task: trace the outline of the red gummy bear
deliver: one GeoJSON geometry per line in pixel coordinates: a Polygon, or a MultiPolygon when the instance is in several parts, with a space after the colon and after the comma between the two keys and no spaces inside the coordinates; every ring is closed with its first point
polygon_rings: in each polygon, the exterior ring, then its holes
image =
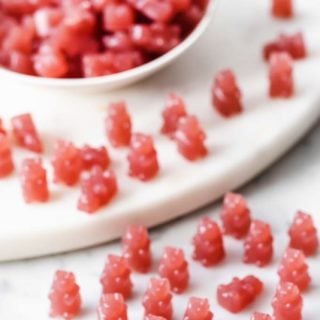
{"type": "Polygon", "coordinates": [[[142,181],[147,181],[153,178],[159,171],[159,167],[156,149],[155,149],[152,137],[151,136],[139,133],[136,133],[132,135],[128,157],[129,165],[129,175],[137,178],[142,181]]]}
{"type": "Polygon", "coordinates": [[[9,175],[10,174],[14,171],[14,165],[12,157],[12,153],[6,132],[1,127],[0,134],[0,178],[2,178],[9,175]]]}
{"type": "Polygon", "coordinates": [[[179,294],[184,292],[187,288],[189,284],[189,273],[188,264],[186,260],[185,261],[185,256],[183,250],[171,247],[166,247],[164,253],[160,262],[159,271],[160,276],[169,280],[172,291],[179,294]]]}
{"type": "Polygon", "coordinates": [[[131,272],[126,260],[124,257],[117,256],[113,255],[109,255],[106,262],[105,267],[101,276],[100,281],[102,285],[104,294],[113,293],[118,293],[122,295],[126,299],[130,297],[132,292],[131,272]]]}
{"type": "Polygon", "coordinates": [[[163,120],[164,120],[161,132],[171,137],[173,137],[173,135],[177,129],[179,120],[187,115],[186,108],[185,104],[182,98],[174,93],[171,93],[167,99],[164,111],[162,112],[163,120]]]}
{"type": "Polygon", "coordinates": [[[28,158],[30,159],[25,159],[22,163],[22,167],[20,173],[20,177],[23,194],[26,203],[37,202],[47,202],[49,198],[48,184],[47,181],[46,170],[43,168],[41,159],[34,159],[28,158]]]}
{"type": "Polygon", "coordinates": [[[120,31],[125,31],[129,29],[134,23],[135,19],[135,12],[131,6],[125,3],[110,2],[103,8],[103,16],[104,30],[113,32],[120,31]]]}
{"type": "Polygon", "coordinates": [[[248,232],[250,227],[251,221],[251,214],[245,199],[239,194],[231,193],[227,193],[224,198],[223,207],[221,214],[221,219],[223,224],[224,232],[235,237],[235,238],[239,239],[245,236],[248,232]]]}
{"type": "Polygon", "coordinates": [[[127,260],[130,268],[138,272],[144,273],[148,272],[151,266],[152,256],[150,246],[150,241],[148,231],[144,226],[138,225],[133,225],[128,227],[122,239],[122,245],[123,255],[127,260]]]}
{"type": "Polygon", "coordinates": [[[275,97],[286,98],[291,97],[294,93],[293,67],[293,62],[292,58],[288,53],[284,52],[276,52],[271,55],[269,62],[269,76],[270,84],[269,91],[270,97],[275,97]]]}
{"type": "Polygon", "coordinates": [[[187,308],[183,318],[183,320],[213,320],[214,317],[212,312],[210,311],[210,307],[208,299],[203,299],[195,297],[191,297],[189,300],[187,308]]]}
{"type": "Polygon", "coordinates": [[[251,319],[249,320],[272,320],[271,316],[270,315],[258,312],[255,312],[251,317],[251,319]]]}
{"type": "Polygon", "coordinates": [[[55,274],[50,292],[49,297],[51,303],[50,312],[50,317],[59,317],[63,318],[67,320],[71,320],[80,313],[81,303],[80,291],[80,287],[77,285],[75,277],[73,273],[64,271],[58,270],[55,274]]]}
{"type": "Polygon", "coordinates": [[[272,5],[272,12],[275,17],[282,18],[291,18],[293,15],[294,14],[293,9],[293,0],[273,0],[272,5]]]}
{"type": "Polygon", "coordinates": [[[248,276],[243,279],[235,278],[234,277],[231,283],[224,285],[220,285],[217,290],[217,296],[218,302],[220,306],[233,313],[238,313],[244,309],[255,300],[258,295],[262,292],[263,288],[263,284],[260,280],[253,276],[248,276]]]}
{"type": "Polygon", "coordinates": [[[42,144],[32,118],[30,114],[23,114],[13,117],[11,120],[13,131],[14,136],[19,146],[23,147],[29,150],[37,153],[41,153],[43,151],[42,144]]]}
{"type": "Polygon", "coordinates": [[[241,101],[241,92],[237,84],[236,78],[234,74],[231,70],[223,70],[216,76],[214,84],[212,88],[212,103],[215,108],[222,116],[226,117],[230,117],[235,115],[241,113],[243,109],[241,101]]]}
{"type": "Polygon", "coordinates": [[[99,166],[103,169],[107,169],[110,164],[110,160],[109,155],[106,148],[104,146],[98,147],[92,147],[88,145],[84,145],[80,150],[80,152],[82,160],[82,165],[83,169],[88,170],[95,166],[99,166]]]}
{"type": "Polygon", "coordinates": [[[311,283],[311,279],[308,272],[308,265],[306,264],[305,257],[302,251],[296,249],[288,248],[285,253],[283,257],[279,268],[278,273],[282,282],[291,282],[297,286],[301,292],[307,289],[311,283]]]}
{"type": "Polygon", "coordinates": [[[90,171],[86,172],[82,175],[81,182],[81,193],[80,197],[78,201],[78,209],[85,212],[89,213],[93,213],[103,206],[107,204],[114,198],[118,191],[117,179],[113,171],[105,171],[99,166],[94,166],[90,171]]]}
{"type": "Polygon", "coordinates": [[[270,42],[266,44],[263,50],[263,55],[265,60],[269,60],[271,55],[276,52],[286,52],[294,59],[304,59],[307,55],[307,51],[303,35],[301,32],[290,35],[282,34],[274,41],[270,42]]]}
{"type": "Polygon", "coordinates": [[[298,211],[295,216],[292,224],[289,230],[290,242],[290,247],[302,250],[306,256],[314,255],[317,251],[319,246],[319,242],[317,234],[317,230],[312,219],[311,215],[301,211],[298,211]]]}
{"type": "Polygon", "coordinates": [[[143,304],[145,311],[145,315],[151,315],[163,317],[167,320],[172,320],[173,309],[171,300],[172,300],[170,285],[168,279],[151,278],[146,292],[143,299],[143,304]]]}
{"type": "Polygon", "coordinates": [[[114,293],[112,294],[103,294],[100,300],[99,306],[97,311],[98,315],[98,320],[126,320],[128,319],[127,314],[127,306],[122,295],[118,293],[114,293]]]}
{"type": "Polygon", "coordinates": [[[220,262],[225,257],[225,253],[222,235],[221,231],[217,223],[212,220],[208,217],[203,218],[198,227],[198,233],[194,236],[193,241],[194,248],[193,259],[199,261],[206,267],[214,265],[220,262]]]}
{"type": "Polygon", "coordinates": [[[274,320],[302,320],[302,314],[303,300],[298,287],[292,283],[288,282],[282,282],[278,287],[272,303],[274,314],[274,320]]]}
{"type": "Polygon", "coordinates": [[[204,132],[199,123],[198,119],[194,116],[186,116],[179,119],[177,129],[174,135],[174,138],[177,144],[178,150],[186,159],[190,161],[194,161],[207,155],[208,151],[204,143],[206,136],[204,132]]]}
{"type": "Polygon", "coordinates": [[[117,103],[113,103],[109,105],[108,110],[106,121],[106,133],[109,139],[109,140],[113,147],[118,147],[127,146],[130,144],[131,134],[131,126],[132,128],[130,116],[127,111],[127,107],[125,102],[119,102],[117,103]]]}
{"type": "Polygon", "coordinates": [[[64,141],[59,139],[54,146],[54,155],[52,160],[52,164],[54,171],[54,181],[57,183],[62,183],[69,186],[73,186],[78,182],[82,168],[82,160],[80,152],[71,142],[64,141]]]}
{"type": "Polygon", "coordinates": [[[273,256],[273,237],[271,231],[270,225],[258,220],[254,220],[251,224],[249,232],[245,239],[244,246],[244,256],[243,261],[246,263],[253,263],[260,267],[267,265],[271,260],[273,256]]]}

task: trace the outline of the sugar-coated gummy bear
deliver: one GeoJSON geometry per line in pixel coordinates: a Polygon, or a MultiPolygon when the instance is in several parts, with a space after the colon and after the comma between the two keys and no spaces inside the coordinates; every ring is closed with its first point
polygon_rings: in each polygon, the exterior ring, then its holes
{"type": "Polygon", "coordinates": [[[248,235],[246,237],[244,243],[244,254],[243,261],[246,263],[251,263],[255,264],[260,267],[267,265],[271,260],[273,256],[273,237],[271,231],[270,225],[262,221],[258,220],[254,220],[251,224],[248,235]]]}
{"type": "Polygon", "coordinates": [[[225,256],[225,252],[222,234],[220,229],[217,223],[212,220],[208,217],[204,217],[201,221],[198,227],[197,234],[193,238],[193,243],[194,247],[193,258],[194,259],[200,262],[203,266],[208,267],[216,264],[223,260],[225,256]]]}
{"type": "Polygon", "coordinates": [[[94,166],[91,170],[83,173],[81,179],[81,194],[78,201],[78,209],[85,212],[90,213],[94,213],[100,208],[106,205],[114,198],[118,191],[118,185],[116,176],[114,172],[110,170],[104,171],[101,166],[94,166]]]}
{"type": "Polygon", "coordinates": [[[56,183],[60,183],[64,184],[68,186],[73,186],[78,182],[82,168],[82,161],[81,154],[78,148],[75,147],[73,143],[67,141],[61,140],[57,140],[54,146],[54,154],[52,160],[52,164],[54,172],[54,180],[56,183]]]}
{"type": "Polygon", "coordinates": [[[208,299],[206,299],[195,297],[191,297],[188,302],[187,308],[184,315],[183,320],[213,320],[214,316],[212,312],[210,311],[210,307],[208,299]]]}
{"type": "Polygon", "coordinates": [[[41,158],[32,159],[34,158],[28,158],[23,160],[20,172],[20,178],[23,195],[25,202],[29,203],[34,202],[47,202],[49,198],[49,192],[48,187],[46,170],[43,168],[41,158]]]}
{"type": "Polygon", "coordinates": [[[248,232],[250,227],[251,221],[251,213],[246,201],[242,195],[233,193],[227,193],[224,198],[223,204],[223,208],[221,214],[221,219],[223,224],[223,228],[225,233],[233,236],[239,239],[245,236],[248,232]]]}
{"type": "Polygon", "coordinates": [[[18,145],[36,153],[41,153],[43,150],[42,143],[32,118],[31,114],[27,113],[28,114],[23,114],[13,117],[11,120],[12,127],[14,136],[18,145]]]}
{"type": "Polygon", "coordinates": [[[314,255],[317,251],[319,246],[319,241],[316,227],[315,227],[313,219],[311,215],[302,211],[298,211],[295,216],[291,226],[289,230],[290,242],[290,247],[302,250],[306,256],[314,255]]]}
{"type": "Polygon", "coordinates": [[[109,155],[107,150],[105,146],[97,147],[93,147],[88,145],[84,145],[80,150],[82,161],[82,168],[86,170],[88,170],[95,166],[99,166],[103,169],[107,169],[110,163],[110,160],[109,155]]]}
{"type": "Polygon", "coordinates": [[[287,98],[293,96],[294,92],[293,66],[293,59],[288,53],[284,52],[276,52],[271,55],[269,62],[269,82],[270,80],[269,89],[269,93],[270,97],[287,98]]]}
{"type": "Polygon", "coordinates": [[[174,133],[177,129],[179,120],[187,115],[186,106],[184,101],[181,97],[174,93],[172,93],[167,97],[165,108],[162,113],[163,121],[163,125],[161,131],[162,133],[172,137],[174,133]]]}
{"type": "Polygon", "coordinates": [[[112,293],[110,294],[103,294],[100,300],[97,312],[98,314],[98,320],[126,320],[128,319],[127,312],[127,306],[124,299],[122,295],[118,293],[112,293]]]}
{"type": "Polygon", "coordinates": [[[218,303],[225,309],[233,313],[238,313],[244,309],[255,300],[258,295],[262,292],[263,288],[263,283],[257,278],[253,276],[248,276],[242,279],[235,278],[228,284],[220,285],[217,290],[217,295],[218,303]]]}
{"type": "Polygon", "coordinates": [[[233,116],[242,112],[243,108],[241,100],[242,95],[240,90],[237,84],[236,78],[234,74],[231,70],[227,69],[219,72],[215,79],[212,89],[212,103],[214,107],[218,112],[220,114],[225,117],[229,117],[233,116]]]}
{"type": "Polygon", "coordinates": [[[129,175],[138,179],[142,181],[147,181],[155,177],[159,170],[159,165],[158,161],[157,152],[154,146],[153,140],[151,136],[144,134],[140,133],[136,133],[132,135],[128,157],[129,167],[129,175]]]}
{"type": "Polygon", "coordinates": [[[131,272],[127,262],[125,258],[119,256],[113,255],[109,255],[100,279],[101,285],[102,283],[103,293],[107,294],[110,293],[118,293],[122,295],[126,299],[130,297],[132,293],[132,287],[133,287],[131,279],[131,272]]]}
{"type": "Polygon", "coordinates": [[[280,277],[280,281],[285,282],[292,282],[298,287],[301,292],[307,289],[311,283],[311,279],[309,275],[308,268],[305,257],[302,251],[296,249],[288,248],[285,252],[280,264],[278,271],[280,277]]]}
{"type": "Polygon", "coordinates": [[[132,225],[127,228],[125,233],[122,238],[122,248],[123,256],[126,258],[131,269],[139,272],[144,273],[148,272],[151,266],[152,260],[152,255],[150,245],[150,240],[149,236],[148,231],[144,226],[140,225],[132,225]]]}
{"type": "Polygon", "coordinates": [[[190,161],[195,161],[206,156],[208,152],[207,148],[205,144],[206,135],[201,126],[196,116],[189,115],[191,116],[180,117],[177,128],[174,134],[174,140],[176,141],[178,150],[180,154],[190,161]]]}
{"type": "Polygon", "coordinates": [[[10,146],[8,137],[4,129],[0,126],[0,174],[0,178],[6,177],[14,171],[14,165],[13,161],[11,148],[10,146]]]}
{"type": "Polygon", "coordinates": [[[173,292],[178,293],[182,293],[188,288],[189,282],[189,272],[188,263],[185,259],[184,253],[182,249],[171,247],[166,247],[163,254],[159,267],[159,272],[160,276],[167,279],[170,283],[171,288],[173,292]]]}
{"type": "Polygon", "coordinates": [[[116,103],[113,103],[109,105],[107,113],[106,124],[106,133],[109,139],[109,140],[113,147],[118,147],[127,146],[130,144],[131,134],[131,119],[129,114],[127,110],[127,106],[125,102],[120,102],[116,103]]]}
{"type": "Polygon", "coordinates": [[[298,287],[292,283],[288,282],[282,282],[278,286],[274,297],[272,303],[274,319],[277,320],[302,320],[302,316],[303,300],[298,287]]]}
{"type": "Polygon", "coordinates": [[[294,59],[304,59],[307,55],[307,50],[303,34],[300,32],[288,35],[281,33],[277,39],[266,44],[263,49],[263,55],[265,60],[269,60],[272,54],[276,52],[286,52],[294,59]]]}
{"type": "Polygon", "coordinates": [[[76,282],[74,273],[65,271],[59,270],[55,273],[52,285],[49,295],[50,305],[50,317],[59,317],[67,320],[71,320],[80,313],[81,303],[80,288],[76,282]]]}
{"type": "Polygon", "coordinates": [[[169,282],[167,279],[155,278],[151,278],[149,282],[148,287],[145,293],[143,300],[143,304],[145,311],[145,315],[152,315],[164,317],[167,320],[172,320],[173,311],[172,302],[172,296],[169,282]]]}

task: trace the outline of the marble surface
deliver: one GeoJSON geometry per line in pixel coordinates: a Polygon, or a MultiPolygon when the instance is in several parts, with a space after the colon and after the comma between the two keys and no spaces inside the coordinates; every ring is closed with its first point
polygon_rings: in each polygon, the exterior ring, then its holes
{"type": "MultiPolygon", "coordinates": [[[[185,295],[174,298],[177,307],[175,320],[181,319],[183,307],[189,294],[196,294],[209,297],[218,320],[249,319],[249,314],[254,310],[271,311],[270,302],[277,280],[275,273],[279,258],[287,242],[286,230],[295,211],[299,208],[312,212],[320,229],[320,202],[319,198],[320,180],[320,124],[302,141],[282,159],[259,177],[240,190],[247,198],[252,209],[254,215],[271,223],[277,243],[276,250],[276,256],[271,266],[266,269],[260,269],[243,265],[240,261],[241,257],[241,245],[227,238],[228,259],[219,267],[205,270],[197,264],[191,263],[194,276],[190,291],[185,295]],[[217,306],[214,298],[216,287],[219,283],[229,281],[231,274],[240,276],[250,273],[258,274],[266,283],[266,292],[248,311],[238,316],[230,315],[217,306]]],[[[40,320],[47,319],[48,304],[47,295],[53,273],[56,269],[60,268],[74,271],[82,288],[84,312],[79,319],[96,319],[95,309],[100,292],[100,286],[98,280],[107,254],[119,252],[120,248],[119,243],[115,243],[72,253],[39,259],[8,263],[1,263],[0,268],[0,319],[7,320],[40,320]]],[[[203,209],[189,216],[158,228],[152,230],[153,247],[156,260],[160,257],[163,246],[173,243],[178,246],[185,247],[188,254],[191,249],[188,243],[196,227],[197,221],[204,215],[208,214],[215,218],[219,210],[220,203],[203,209]]],[[[316,320],[320,311],[320,305],[316,302],[320,294],[320,256],[308,259],[313,280],[312,288],[305,294],[304,320],[316,320]]],[[[142,319],[142,310],[138,301],[145,288],[147,278],[142,276],[135,276],[135,280],[138,284],[135,291],[135,296],[130,303],[130,309],[131,319],[142,319]]]]}

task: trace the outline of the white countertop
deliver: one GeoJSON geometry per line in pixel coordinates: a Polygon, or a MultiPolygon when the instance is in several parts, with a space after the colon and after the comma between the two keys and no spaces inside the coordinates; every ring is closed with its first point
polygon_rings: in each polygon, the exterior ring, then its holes
{"type": "MultiPolygon", "coordinates": [[[[249,319],[249,313],[256,309],[271,312],[270,302],[277,279],[275,272],[279,258],[287,242],[286,230],[296,209],[302,209],[312,212],[320,229],[320,202],[319,198],[320,180],[320,126],[314,130],[293,150],[261,176],[240,190],[247,198],[255,216],[265,220],[271,224],[277,241],[276,258],[271,267],[264,269],[244,266],[240,261],[241,255],[240,246],[234,241],[226,241],[229,257],[221,266],[207,270],[202,269],[199,265],[192,263],[192,270],[203,270],[202,278],[208,279],[207,285],[201,284],[194,279],[191,291],[184,296],[180,296],[175,299],[180,306],[186,303],[187,295],[193,293],[209,297],[218,320],[249,319]],[[214,298],[216,285],[229,281],[232,275],[243,275],[247,273],[254,273],[266,281],[266,293],[248,311],[238,316],[230,315],[217,306],[214,298]]],[[[119,252],[120,247],[118,242],[78,252],[32,260],[8,263],[1,263],[0,268],[0,320],[40,320],[47,319],[48,307],[47,296],[54,270],[61,268],[74,271],[82,288],[84,313],[79,319],[95,319],[95,309],[100,293],[100,285],[98,280],[107,254],[119,252]]],[[[213,205],[189,216],[152,231],[153,246],[156,259],[161,255],[161,249],[164,245],[173,244],[191,249],[189,242],[195,230],[197,222],[204,214],[216,215],[220,205],[213,205]]],[[[320,287],[320,256],[309,259],[310,271],[313,278],[313,284],[310,290],[304,295],[305,299],[304,320],[316,320],[320,311],[320,304],[313,301],[319,301],[320,287]]],[[[142,308],[139,308],[139,297],[143,293],[146,280],[140,276],[136,278],[139,284],[134,298],[130,304],[131,319],[142,319],[142,308]]],[[[183,312],[181,307],[176,312],[175,320],[180,319],[183,312]]]]}

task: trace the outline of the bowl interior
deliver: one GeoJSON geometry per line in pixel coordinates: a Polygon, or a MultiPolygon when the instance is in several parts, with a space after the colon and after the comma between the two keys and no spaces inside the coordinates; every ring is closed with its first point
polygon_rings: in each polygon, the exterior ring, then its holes
{"type": "Polygon", "coordinates": [[[211,0],[204,16],[196,28],[192,31],[188,37],[172,50],[158,58],[143,65],[130,70],[115,74],[105,76],[90,78],[68,79],[60,79],[46,78],[20,74],[0,67],[0,77],[5,77],[12,80],[17,81],[36,86],[62,88],[85,88],[92,89],[96,88],[113,89],[135,82],[157,71],[174,61],[183,53],[193,45],[204,32],[211,21],[213,10],[217,1],[218,0],[211,0]]]}

